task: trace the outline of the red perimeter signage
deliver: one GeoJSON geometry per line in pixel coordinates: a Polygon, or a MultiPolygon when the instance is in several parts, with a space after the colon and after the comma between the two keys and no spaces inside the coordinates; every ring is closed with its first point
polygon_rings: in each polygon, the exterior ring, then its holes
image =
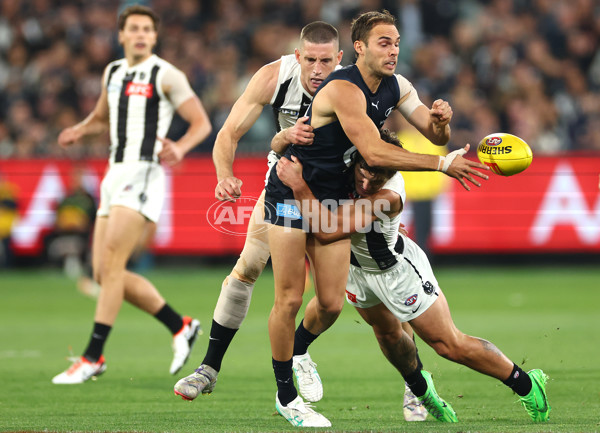
{"type": "MultiPolygon", "coordinates": [[[[600,195],[599,188],[600,156],[563,156],[559,157],[535,157],[531,166],[523,173],[510,177],[503,177],[492,174],[482,187],[467,192],[456,182],[452,182],[451,188],[435,200],[433,215],[433,251],[437,253],[500,253],[593,252],[600,252],[600,195]]],[[[167,169],[167,197],[154,243],[154,250],[156,254],[220,255],[238,254],[243,247],[246,229],[253,207],[263,188],[266,169],[266,158],[239,158],[234,165],[234,172],[244,182],[242,187],[243,197],[235,205],[214,200],[215,173],[211,158],[189,158],[176,168],[167,169]]],[[[0,160],[0,177],[16,185],[18,190],[19,220],[13,228],[12,243],[17,254],[36,255],[41,253],[43,236],[52,228],[56,204],[67,192],[72,162],[60,160],[0,160]]],[[[107,161],[93,160],[82,163],[86,172],[85,181],[89,189],[97,194],[107,161]]],[[[412,216],[409,196],[403,219],[411,230],[412,216]]]]}

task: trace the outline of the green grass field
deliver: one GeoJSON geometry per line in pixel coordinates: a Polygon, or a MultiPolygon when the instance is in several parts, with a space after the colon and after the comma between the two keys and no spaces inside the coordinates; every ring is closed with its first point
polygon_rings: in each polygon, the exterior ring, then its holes
{"type": "MultiPolygon", "coordinates": [[[[179,378],[189,374],[203,359],[213,310],[223,277],[229,272],[230,266],[209,268],[168,268],[148,273],[175,309],[201,319],[206,333],[200,337],[189,362],[177,376],[167,374],[171,359],[170,334],[156,320],[125,304],[106,347],[107,372],[95,381],[73,386],[56,386],[49,380],[67,366],[70,347],[77,356],[83,351],[91,330],[95,303],[77,292],[73,283],[56,271],[0,271],[0,431],[173,432],[270,432],[297,431],[274,411],[275,388],[266,321],[273,301],[272,274],[267,270],[256,286],[249,315],[225,358],[215,393],[188,403],[173,395],[172,387],[179,378]]],[[[324,383],[325,397],[315,407],[332,421],[334,431],[452,432],[600,432],[600,312],[600,271],[597,267],[550,267],[439,268],[436,275],[449,301],[455,322],[462,331],[490,340],[525,369],[542,368],[551,378],[547,388],[552,409],[550,422],[541,425],[531,422],[515,395],[501,383],[438,357],[431,349],[418,341],[425,368],[433,373],[438,392],[454,406],[459,418],[459,424],[442,424],[430,418],[424,423],[406,423],[402,415],[403,378],[385,361],[368,326],[360,321],[357,313],[347,304],[338,322],[310,347],[324,383]]]]}

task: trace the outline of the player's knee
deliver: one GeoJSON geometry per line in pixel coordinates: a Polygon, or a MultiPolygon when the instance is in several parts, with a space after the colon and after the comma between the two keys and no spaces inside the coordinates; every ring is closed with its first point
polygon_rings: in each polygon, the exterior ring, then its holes
{"type": "Polygon", "coordinates": [[[270,255],[268,244],[257,239],[252,238],[248,238],[243,250],[232,271],[232,276],[243,282],[253,284],[261,274],[265,267],[270,255]]]}
{"type": "Polygon", "coordinates": [[[289,315],[295,316],[301,308],[303,301],[302,296],[298,296],[290,294],[285,295],[287,296],[280,296],[276,298],[274,305],[275,308],[289,315]]]}
{"type": "Polygon", "coordinates": [[[231,273],[231,277],[232,277],[244,283],[250,284],[254,284],[261,272],[256,269],[248,271],[240,269],[237,265],[235,266],[231,273]]]}
{"type": "Polygon", "coordinates": [[[317,306],[321,314],[328,316],[337,318],[341,312],[345,301],[343,297],[338,298],[318,299],[317,306]]]}
{"type": "Polygon", "coordinates": [[[101,277],[100,266],[98,265],[94,265],[92,269],[92,277],[95,282],[100,285],[101,283],[101,277]]]}
{"type": "Polygon", "coordinates": [[[430,345],[435,351],[438,355],[442,357],[447,359],[451,359],[452,350],[451,349],[445,342],[441,341],[437,341],[435,342],[430,344],[430,345]]]}
{"type": "Polygon", "coordinates": [[[437,354],[449,360],[456,362],[461,362],[461,358],[463,353],[460,343],[458,339],[447,339],[449,340],[437,341],[429,345],[435,350],[437,354]]]}
{"type": "Polygon", "coordinates": [[[99,267],[97,274],[97,279],[95,276],[95,280],[99,282],[105,282],[111,280],[115,278],[119,278],[123,276],[126,267],[126,263],[121,260],[118,260],[114,257],[107,257],[107,259],[102,261],[99,267]]]}
{"type": "Polygon", "coordinates": [[[383,329],[374,327],[373,330],[375,334],[377,340],[380,345],[385,347],[389,347],[396,344],[402,337],[402,332],[396,329],[383,329]]]}
{"type": "Polygon", "coordinates": [[[322,308],[322,314],[327,317],[333,320],[337,319],[337,318],[340,314],[342,310],[343,304],[339,305],[334,303],[335,304],[330,304],[322,308]]]}

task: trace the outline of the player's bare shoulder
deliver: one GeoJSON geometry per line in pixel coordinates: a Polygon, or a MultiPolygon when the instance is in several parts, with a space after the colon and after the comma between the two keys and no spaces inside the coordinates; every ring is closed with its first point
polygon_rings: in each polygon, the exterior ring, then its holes
{"type": "Polygon", "coordinates": [[[251,99],[263,105],[269,104],[274,94],[276,89],[282,61],[280,59],[263,66],[255,73],[248,84],[244,93],[251,99]]]}
{"type": "Polygon", "coordinates": [[[400,74],[395,74],[394,76],[398,84],[400,93],[400,98],[397,106],[405,117],[409,116],[418,106],[423,105],[419,98],[416,90],[411,82],[406,78],[400,74]]]}

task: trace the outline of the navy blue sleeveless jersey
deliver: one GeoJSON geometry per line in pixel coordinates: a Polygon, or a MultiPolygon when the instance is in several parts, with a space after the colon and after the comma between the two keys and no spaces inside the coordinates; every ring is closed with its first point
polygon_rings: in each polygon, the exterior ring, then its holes
{"type": "MultiPolygon", "coordinates": [[[[289,146],[285,155],[289,160],[293,154],[303,163],[303,177],[314,194],[319,200],[331,199],[340,200],[348,197],[348,189],[352,175],[350,168],[352,164],[352,155],[356,149],[343,130],[339,120],[313,130],[315,135],[313,144],[308,146],[289,146]]],[[[400,98],[400,90],[396,76],[385,77],[380,84],[376,92],[372,93],[365,83],[356,65],[349,65],[330,74],[317,90],[315,97],[321,89],[333,80],[346,80],[358,86],[364,94],[367,102],[367,114],[379,130],[394,108],[398,105],[400,98]]],[[[267,194],[278,199],[293,199],[293,192],[280,181],[275,170],[271,170],[266,190],[267,194]]],[[[307,114],[312,119],[312,104],[307,114]]]]}

